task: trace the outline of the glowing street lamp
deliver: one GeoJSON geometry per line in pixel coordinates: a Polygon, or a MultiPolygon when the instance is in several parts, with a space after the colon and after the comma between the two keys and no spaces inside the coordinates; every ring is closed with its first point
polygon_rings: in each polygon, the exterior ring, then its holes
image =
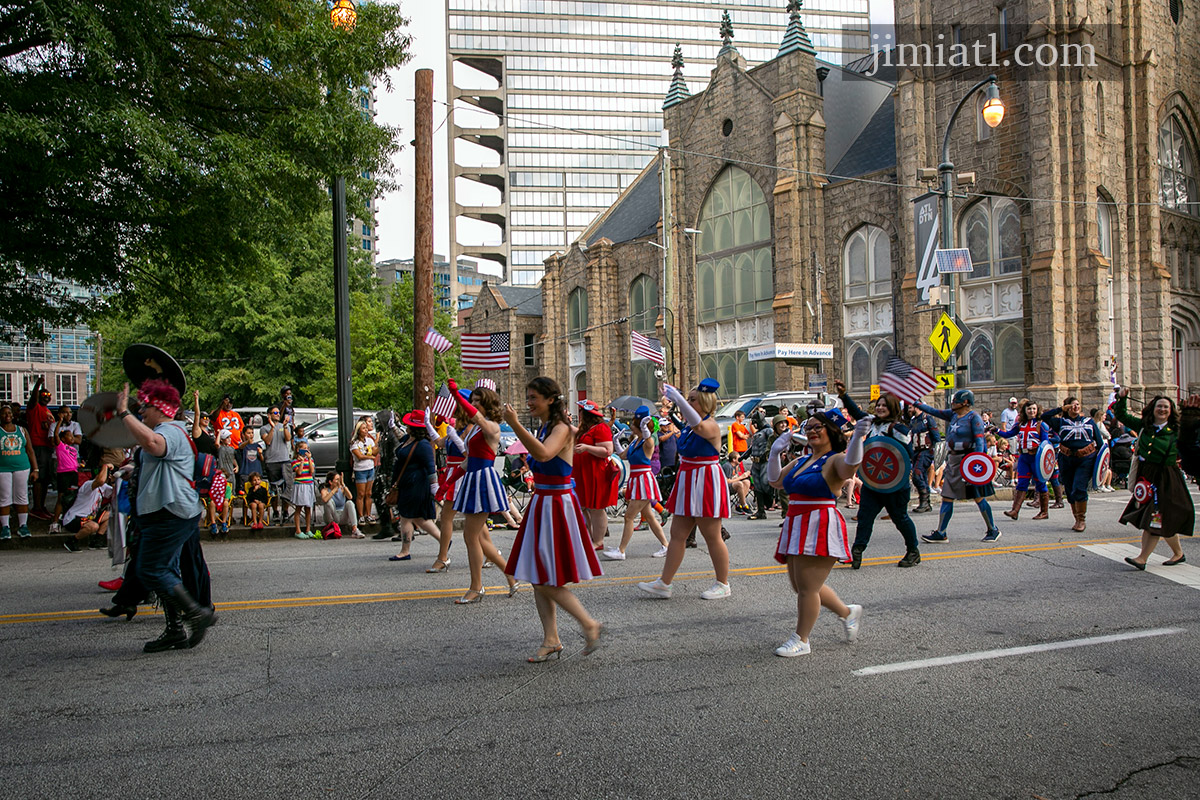
{"type": "Polygon", "coordinates": [[[330,18],[332,27],[336,30],[340,30],[348,32],[355,28],[357,17],[357,13],[353,0],[334,0],[333,4],[330,10],[330,18]]]}

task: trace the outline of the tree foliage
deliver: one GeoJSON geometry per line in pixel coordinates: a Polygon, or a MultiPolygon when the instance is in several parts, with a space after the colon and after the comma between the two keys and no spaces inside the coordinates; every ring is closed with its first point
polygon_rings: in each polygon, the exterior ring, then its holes
{"type": "MultiPolygon", "coordinates": [[[[121,354],[130,343],[149,342],[166,350],[182,364],[190,388],[200,389],[203,408],[214,408],[224,393],[232,395],[235,405],[264,405],[275,400],[283,384],[293,388],[298,406],[336,406],[336,377],[331,225],[324,215],[312,218],[301,236],[262,256],[262,266],[251,277],[239,280],[212,280],[185,297],[162,291],[155,283],[142,280],[92,321],[103,337],[102,390],[116,390],[125,379],[121,366],[121,354]]],[[[378,287],[365,252],[349,249],[351,281],[350,308],[352,387],[355,406],[366,409],[407,409],[411,405],[414,302],[411,282],[385,288],[378,287]]],[[[454,340],[447,312],[435,313],[435,326],[454,340]]],[[[446,355],[455,378],[459,377],[457,348],[446,355]]],[[[445,379],[445,372],[439,364],[438,379],[445,379]]]]}
{"type": "Polygon", "coordinates": [[[36,336],[42,325],[74,322],[85,310],[55,290],[68,280],[110,295],[130,290],[137,281],[188,297],[205,284],[241,279],[276,268],[278,249],[309,225],[314,213],[328,206],[329,176],[345,175],[351,213],[366,211],[364,200],[390,187],[399,131],[377,125],[360,107],[357,86],[388,82],[385,71],[406,61],[409,41],[397,6],[362,2],[354,32],[332,31],[325,0],[16,0],[0,3],[0,153],[0,261],[7,323],[36,336]]]}

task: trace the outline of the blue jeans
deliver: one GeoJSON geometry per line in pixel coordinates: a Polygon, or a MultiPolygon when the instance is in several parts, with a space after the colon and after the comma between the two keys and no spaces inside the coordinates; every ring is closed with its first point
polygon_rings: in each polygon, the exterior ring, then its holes
{"type": "Polygon", "coordinates": [[[163,511],[138,517],[140,532],[138,575],[145,586],[159,594],[166,594],[176,585],[182,582],[180,572],[180,554],[187,541],[197,533],[200,515],[185,520],[163,511]]]}
{"type": "Polygon", "coordinates": [[[929,494],[929,486],[927,477],[929,468],[933,465],[933,454],[932,449],[927,448],[917,452],[913,461],[912,472],[912,479],[920,494],[929,494]]]}
{"type": "Polygon", "coordinates": [[[908,514],[908,509],[911,493],[908,487],[889,493],[879,493],[863,485],[861,490],[857,529],[852,548],[859,550],[865,550],[871,538],[875,519],[881,510],[886,508],[893,522],[901,534],[908,552],[917,551],[919,547],[914,524],[908,514]]]}
{"type": "Polygon", "coordinates": [[[1088,501],[1088,486],[1092,478],[1095,465],[1096,454],[1081,458],[1070,456],[1061,456],[1059,462],[1062,482],[1067,495],[1068,501],[1074,503],[1088,501]]]}

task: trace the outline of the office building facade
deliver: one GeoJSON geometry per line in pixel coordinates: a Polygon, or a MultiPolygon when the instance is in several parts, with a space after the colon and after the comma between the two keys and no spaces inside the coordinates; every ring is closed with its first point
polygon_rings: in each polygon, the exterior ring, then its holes
{"type": "MultiPolygon", "coordinates": [[[[510,284],[532,286],[542,278],[544,260],[576,240],[598,214],[608,208],[651,160],[662,141],[662,100],[672,86],[671,65],[676,46],[682,64],[676,84],[706,85],[715,58],[735,32],[739,54],[750,67],[773,59],[780,48],[779,31],[787,26],[789,4],[782,0],[637,0],[620,4],[582,0],[449,0],[447,8],[450,164],[451,262],[461,255],[498,262],[510,284]]],[[[805,24],[815,48],[829,61],[845,62],[867,52],[868,0],[813,0],[804,11],[805,24]]]]}

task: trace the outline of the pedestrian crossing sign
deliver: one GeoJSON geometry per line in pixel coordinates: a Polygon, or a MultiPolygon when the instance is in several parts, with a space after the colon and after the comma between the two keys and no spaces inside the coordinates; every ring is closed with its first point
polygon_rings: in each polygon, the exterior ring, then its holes
{"type": "Polygon", "coordinates": [[[955,376],[952,374],[939,374],[934,376],[937,382],[937,389],[955,389],[955,376]]]}
{"type": "Polygon", "coordinates": [[[928,340],[943,362],[947,362],[962,338],[963,333],[955,324],[948,314],[943,312],[936,324],[928,340]]]}

